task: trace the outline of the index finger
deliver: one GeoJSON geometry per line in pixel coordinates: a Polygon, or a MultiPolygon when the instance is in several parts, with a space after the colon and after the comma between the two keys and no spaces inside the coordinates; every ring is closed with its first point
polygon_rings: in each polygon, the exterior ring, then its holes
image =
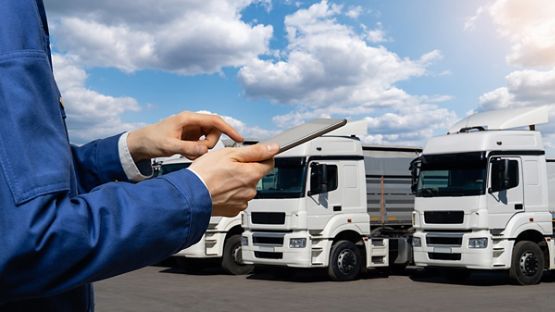
{"type": "Polygon", "coordinates": [[[223,120],[224,119],[217,115],[204,114],[196,113],[184,113],[181,119],[182,125],[190,125],[192,124],[204,127],[212,127],[229,136],[233,140],[237,142],[242,142],[244,139],[233,127],[223,120]]]}

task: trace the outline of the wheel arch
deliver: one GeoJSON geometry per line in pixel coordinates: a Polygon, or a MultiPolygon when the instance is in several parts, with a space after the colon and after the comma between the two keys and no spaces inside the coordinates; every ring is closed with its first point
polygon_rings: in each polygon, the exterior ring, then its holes
{"type": "Polygon", "coordinates": [[[529,229],[522,232],[517,236],[515,240],[515,244],[521,241],[530,241],[535,243],[539,246],[543,253],[544,257],[544,267],[549,268],[550,259],[549,254],[549,249],[547,243],[543,234],[537,230],[533,229],[529,229]]]}
{"type": "Polygon", "coordinates": [[[227,241],[228,238],[234,235],[241,234],[242,234],[244,230],[240,224],[236,224],[228,230],[225,237],[224,242],[227,241]]]}
{"type": "MultiPolygon", "coordinates": [[[[332,246],[338,242],[344,240],[350,241],[357,246],[360,251],[362,258],[363,263],[361,264],[363,269],[366,268],[366,253],[367,253],[363,239],[363,236],[358,232],[352,229],[344,229],[335,235],[332,242],[332,246]]],[[[330,255],[331,257],[331,252],[330,255]]]]}

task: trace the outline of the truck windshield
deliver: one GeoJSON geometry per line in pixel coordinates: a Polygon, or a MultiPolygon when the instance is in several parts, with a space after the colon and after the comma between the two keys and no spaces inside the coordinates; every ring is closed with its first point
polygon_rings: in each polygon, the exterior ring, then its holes
{"type": "Polygon", "coordinates": [[[423,155],[416,194],[417,197],[456,196],[462,196],[481,195],[485,193],[486,173],[487,163],[485,153],[479,152],[466,153],[435,155],[423,155]]]}
{"type": "Polygon", "coordinates": [[[257,185],[257,193],[256,198],[299,198],[303,196],[304,190],[306,167],[305,159],[300,157],[296,157],[292,158],[275,158],[275,166],[272,171],[262,178],[257,185]]]}

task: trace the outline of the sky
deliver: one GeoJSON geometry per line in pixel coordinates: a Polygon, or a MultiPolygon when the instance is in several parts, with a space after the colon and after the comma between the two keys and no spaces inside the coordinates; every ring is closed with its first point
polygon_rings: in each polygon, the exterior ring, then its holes
{"type": "MultiPolygon", "coordinates": [[[[55,76],[64,98],[71,141],[77,144],[137,128],[183,111],[220,114],[246,137],[262,139],[307,120],[320,117],[345,118],[352,121],[366,120],[369,132],[361,138],[365,143],[422,146],[429,137],[444,134],[450,126],[470,113],[511,107],[554,105],[555,98],[555,0],[473,0],[459,1],[423,0],[350,0],[346,1],[200,0],[45,0],[51,35],[55,76]]],[[[549,155],[555,150],[555,126],[553,122],[541,128],[549,155]]]]}

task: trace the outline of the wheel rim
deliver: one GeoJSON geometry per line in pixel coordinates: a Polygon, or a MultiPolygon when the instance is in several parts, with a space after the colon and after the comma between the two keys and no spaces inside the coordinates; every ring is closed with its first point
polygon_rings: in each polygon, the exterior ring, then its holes
{"type": "Polygon", "coordinates": [[[241,245],[236,245],[232,252],[234,262],[239,265],[243,265],[242,260],[241,245]]]}
{"type": "Polygon", "coordinates": [[[528,276],[534,276],[538,271],[539,270],[538,265],[538,260],[536,256],[533,252],[529,251],[526,251],[521,255],[519,263],[521,272],[525,275],[528,276]]]}
{"type": "Polygon", "coordinates": [[[356,256],[354,252],[355,251],[353,251],[349,249],[344,249],[339,253],[337,262],[339,270],[342,274],[347,275],[348,275],[354,272],[356,268],[357,262],[356,256]]]}

